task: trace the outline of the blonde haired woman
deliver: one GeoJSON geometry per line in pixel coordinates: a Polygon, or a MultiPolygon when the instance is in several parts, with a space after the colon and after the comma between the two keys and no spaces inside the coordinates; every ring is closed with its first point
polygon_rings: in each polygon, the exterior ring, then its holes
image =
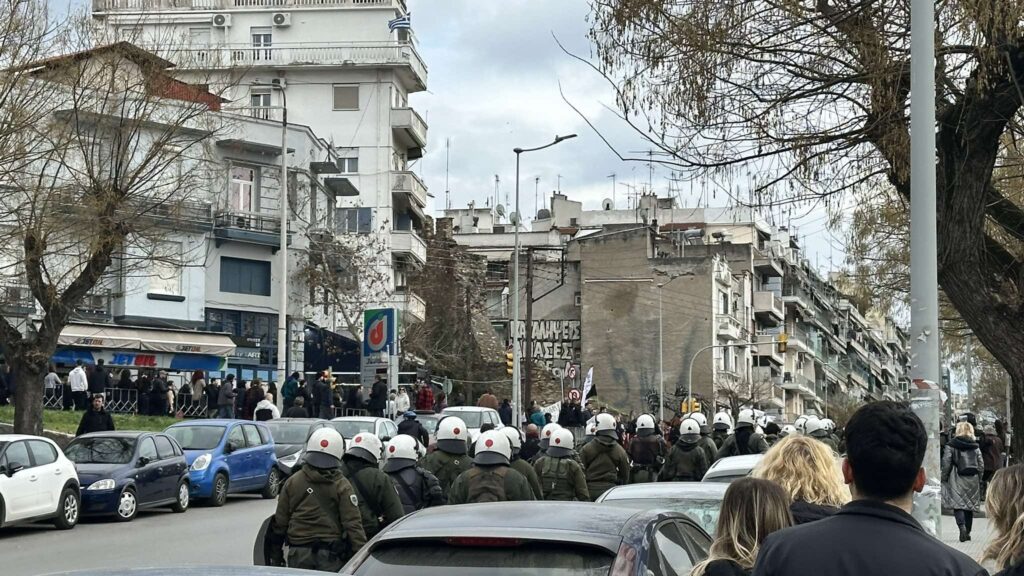
{"type": "Polygon", "coordinates": [[[988,487],[986,505],[988,518],[995,531],[995,536],[985,552],[982,560],[995,560],[996,568],[1002,571],[994,576],[1024,576],[1024,465],[1018,464],[996,472],[988,487]]]}
{"type": "Polygon", "coordinates": [[[779,485],[769,481],[753,478],[742,478],[730,484],[724,496],[716,529],[716,535],[707,559],[693,568],[690,576],[746,576],[751,573],[761,545],[766,537],[772,533],[792,525],[789,496],[779,485]]]}
{"type": "Polygon", "coordinates": [[[801,524],[825,518],[837,512],[840,507],[850,501],[850,494],[841,475],[833,452],[826,444],[811,437],[788,435],[770,449],[754,471],[752,476],[774,482],[782,486],[792,499],[791,509],[795,524],[801,524]]]}
{"type": "Polygon", "coordinates": [[[942,499],[943,507],[952,509],[960,532],[960,542],[970,541],[974,512],[979,509],[981,498],[981,476],[984,470],[981,449],[976,439],[973,426],[969,422],[963,421],[957,424],[954,438],[947,443],[942,455],[941,476],[943,483],[942,499]]]}

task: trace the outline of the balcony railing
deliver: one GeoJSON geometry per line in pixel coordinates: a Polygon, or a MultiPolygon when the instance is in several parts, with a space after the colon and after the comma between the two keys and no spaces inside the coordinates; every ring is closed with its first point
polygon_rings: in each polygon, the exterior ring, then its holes
{"type": "Polygon", "coordinates": [[[394,108],[391,112],[391,122],[394,129],[405,135],[405,144],[409,147],[425,147],[427,139],[427,126],[425,122],[416,111],[411,108],[394,108]]]}
{"type": "Polygon", "coordinates": [[[275,233],[280,233],[280,218],[276,216],[259,213],[236,211],[219,212],[215,218],[215,228],[233,228],[247,230],[256,232],[275,233]]]}
{"type": "Polygon", "coordinates": [[[766,325],[773,326],[777,326],[784,320],[785,316],[784,305],[781,298],[771,292],[765,291],[759,291],[754,293],[753,297],[754,312],[760,322],[766,325]]]}
{"type": "Polygon", "coordinates": [[[396,308],[405,314],[407,319],[412,321],[419,322],[425,321],[426,313],[426,303],[421,297],[412,292],[405,291],[403,292],[396,292],[393,299],[396,308]]]}
{"type": "Polygon", "coordinates": [[[75,312],[80,315],[91,318],[105,318],[111,316],[111,294],[107,291],[95,291],[87,294],[78,305],[75,306],[75,312]]]}
{"type": "Polygon", "coordinates": [[[427,249],[425,241],[414,231],[408,230],[393,230],[391,239],[392,241],[392,252],[410,256],[412,260],[422,265],[426,263],[427,253],[427,249]]]}
{"type": "Polygon", "coordinates": [[[0,286],[0,309],[5,313],[15,315],[21,315],[30,313],[35,310],[35,300],[31,293],[30,288],[26,285],[8,284],[0,286]]]}
{"type": "Polygon", "coordinates": [[[267,8],[277,10],[292,8],[353,8],[370,7],[395,8],[407,11],[405,0],[92,0],[93,13],[111,12],[186,11],[219,11],[239,9],[267,8]]]}
{"type": "Polygon", "coordinates": [[[718,323],[718,336],[724,339],[736,341],[742,337],[742,326],[736,318],[730,315],[720,314],[715,318],[718,323]]]}
{"type": "Polygon", "coordinates": [[[399,171],[393,173],[393,183],[392,192],[395,194],[407,194],[421,207],[425,207],[427,203],[427,188],[418,175],[410,171],[399,171]]]}

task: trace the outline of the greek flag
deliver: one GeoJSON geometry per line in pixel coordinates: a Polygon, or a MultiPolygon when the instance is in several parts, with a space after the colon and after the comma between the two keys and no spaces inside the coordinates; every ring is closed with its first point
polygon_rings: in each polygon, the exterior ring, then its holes
{"type": "Polygon", "coordinates": [[[399,17],[389,21],[388,25],[391,32],[397,29],[411,29],[411,12],[403,16],[399,17]]]}

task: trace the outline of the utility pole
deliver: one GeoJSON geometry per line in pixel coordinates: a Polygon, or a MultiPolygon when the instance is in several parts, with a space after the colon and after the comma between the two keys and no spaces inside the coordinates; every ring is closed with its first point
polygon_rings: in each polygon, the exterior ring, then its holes
{"type": "Polygon", "coordinates": [[[608,176],[612,182],[612,193],[611,197],[612,201],[612,208],[615,209],[616,195],[616,173],[613,173],[608,176]]]}
{"type": "Polygon", "coordinates": [[[535,176],[535,218],[538,218],[539,214],[539,182],[540,178],[535,176]]]}
{"type": "Polygon", "coordinates": [[[526,280],[525,296],[526,300],[525,339],[524,347],[525,355],[525,376],[523,389],[524,393],[523,403],[527,409],[531,406],[532,394],[533,363],[532,359],[533,329],[532,325],[533,317],[533,265],[534,255],[532,247],[527,247],[526,280]]]}
{"type": "Polygon", "coordinates": [[[973,333],[968,333],[966,337],[966,360],[967,382],[967,403],[968,409],[974,411],[973,398],[973,337],[972,339],[973,333]]]}

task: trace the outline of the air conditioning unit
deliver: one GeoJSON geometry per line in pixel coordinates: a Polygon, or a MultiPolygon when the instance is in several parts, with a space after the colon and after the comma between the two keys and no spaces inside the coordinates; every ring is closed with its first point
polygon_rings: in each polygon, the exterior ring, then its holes
{"type": "Polygon", "coordinates": [[[232,16],[229,14],[215,14],[212,18],[211,22],[214,27],[226,28],[232,26],[232,16]]]}
{"type": "Polygon", "coordinates": [[[287,27],[291,25],[291,21],[292,17],[290,13],[274,13],[272,19],[273,25],[276,27],[287,27]]]}

